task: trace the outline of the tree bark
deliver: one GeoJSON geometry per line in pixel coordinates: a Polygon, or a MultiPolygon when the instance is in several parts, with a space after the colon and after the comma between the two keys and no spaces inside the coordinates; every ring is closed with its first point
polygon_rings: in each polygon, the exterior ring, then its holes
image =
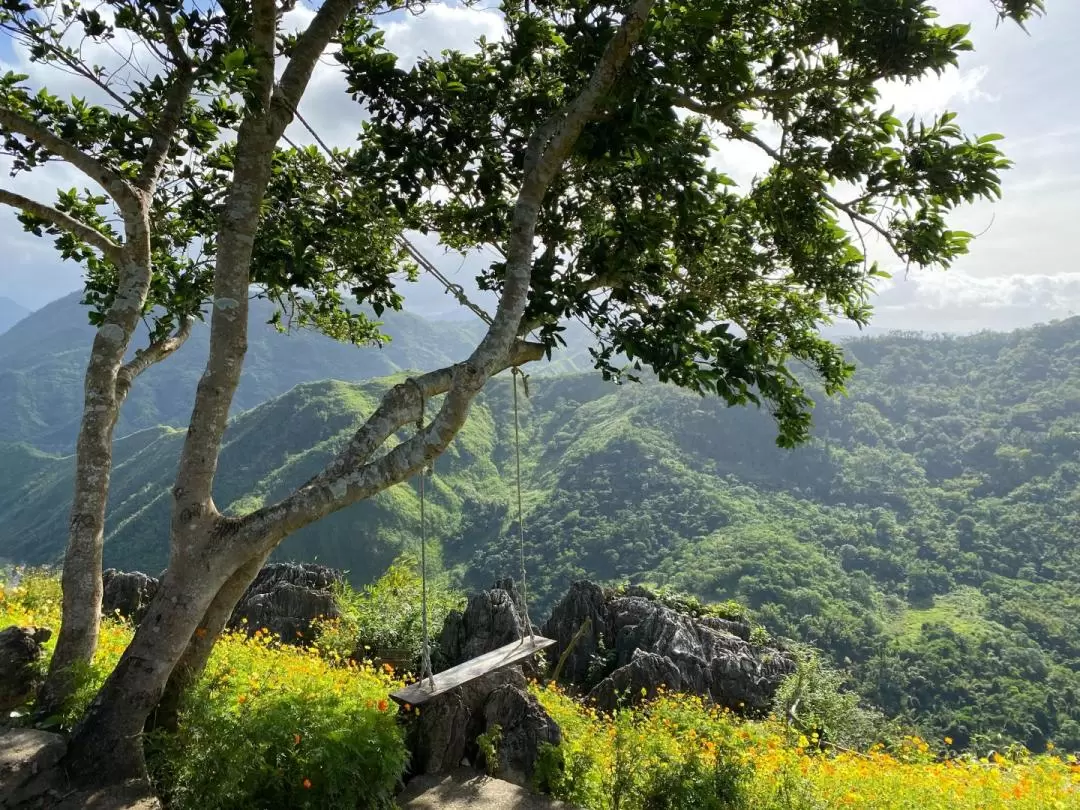
{"type": "Polygon", "coordinates": [[[204,671],[217,640],[224,631],[236,605],[265,563],[268,555],[264,555],[250,561],[235,572],[218,591],[194,633],[189,640],[185,651],[172,672],[160,702],[150,718],[147,729],[162,728],[172,731],[176,729],[183,700],[187,692],[198,680],[204,671]]]}
{"type": "Polygon", "coordinates": [[[141,261],[121,266],[121,274],[125,281],[95,337],[84,381],[84,410],[77,442],[75,480],[69,534],[62,574],[62,622],[47,678],[38,697],[38,714],[49,715],[61,709],[74,687],[74,666],[89,663],[96,649],[100,624],[102,593],[102,559],[104,528],[112,461],[112,441],[122,399],[117,392],[117,378],[147,297],[150,281],[148,228],[132,229],[144,244],[129,244],[126,250],[141,253],[141,261]]]}
{"type": "Polygon", "coordinates": [[[194,320],[184,317],[175,336],[152,344],[124,366],[124,360],[148,297],[152,278],[150,201],[195,78],[189,62],[184,62],[168,90],[164,112],[139,179],[146,181],[133,188],[123,178],[31,122],[19,121],[17,131],[51,148],[104,186],[123,214],[126,241],[122,247],[75,220],[41,205],[27,210],[42,215],[102,251],[116,266],[119,278],[118,292],[95,336],[84,380],[84,408],[76,449],[76,466],[69,534],[62,572],[62,622],[48,675],[38,695],[37,714],[48,716],[60,710],[75,686],[75,666],[90,663],[97,646],[101,620],[103,539],[112,463],[112,439],[120,410],[136,375],[176,351],[187,339],[194,320]]]}
{"type": "MultiPolygon", "coordinates": [[[[226,524],[213,504],[212,487],[220,444],[245,355],[251,254],[262,201],[270,175],[272,151],[290,118],[274,121],[274,64],[276,9],[273,0],[254,0],[252,21],[253,55],[257,64],[250,104],[238,132],[234,176],[221,220],[215,267],[210,351],[205,372],[200,380],[173,492],[170,560],[165,580],[127,650],[72,735],[63,765],[77,786],[108,785],[127,778],[147,778],[140,737],[150,714],[163,695],[168,680],[218,592],[240,566],[223,564],[213,556],[225,539],[215,529],[226,524]]],[[[326,17],[328,7],[341,12],[325,40],[313,47],[307,77],[350,7],[353,0],[329,0],[317,14],[313,25],[326,17]]]]}
{"type": "Polygon", "coordinates": [[[184,653],[193,632],[229,575],[203,555],[174,558],[130,645],[75,729],[62,765],[74,786],[110,785],[133,779],[146,779],[146,772],[142,741],[142,731],[147,717],[158,703],[173,669],[184,653]]]}

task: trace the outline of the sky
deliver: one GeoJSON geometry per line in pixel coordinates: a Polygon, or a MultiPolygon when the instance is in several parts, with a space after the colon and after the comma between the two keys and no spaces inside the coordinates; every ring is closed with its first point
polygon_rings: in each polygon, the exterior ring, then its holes
{"type": "MultiPolygon", "coordinates": [[[[907,272],[871,241],[871,254],[895,275],[875,295],[873,328],[946,332],[1011,329],[1080,314],[1080,268],[1072,243],[1080,221],[1080,105],[1075,103],[1080,60],[1074,33],[1080,30],[1080,4],[1074,0],[1049,0],[1047,17],[1030,22],[1027,35],[1011,22],[998,25],[990,0],[938,0],[944,22],[971,22],[975,52],[963,54],[959,68],[910,86],[884,87],[884,100],[904,119],[912,115],[926,117],[948,109],[958,112],[960,124],[968,134],[1003,133],[1007,139],[1000,145],[1016,165],[1004,175],[1003,201],[976,204],[960,211],[950,224],[981,235],[949,271],[913,269],[907,272]]],[[[50,243],[23,233],[10,209],[0,208],[0,295],[33,309],[82,286],[79,267],[59,261],[50,243]]],[[[498,37],[503,27],[494,9],[434,4],[421,15],[401,14],[383,22],[387,45],[405,61],[449,47],[468,50],[479,36],[498,37]]],[[[335,63],[328,58],[318,67],[299,111],[333,145],[348,146],[354,141],[361,109],[344,95],[344,82],[335,63]]],[[[45,172],[10,179],[7,164],[0,157],[0,185],[50,202],[56,187],[86,186],[82,176],[60,165],[45,172]]],[[[42,80],[57,94],[90,95],[85,87],[69,76],[44,73],[29,64],[0,35],[0,73],[15,69],[42,80]]],[[[746,182],[767,165],[752,146],[724,144],[715,161],[737,181],[746,182]]],[[[469,287],[478,258],[445,253],[432,238],[424,244],[427,254],[457,282],[469,287]]],[[[301,6],[289,16],[292,24],[301,25],[312,14],[301,6]]],[[[288,132],[296,141],[311,141],[298,122],[288,132]]],[[[433,298],[428,286],[422,296],[426,303],[433,298]]]]}

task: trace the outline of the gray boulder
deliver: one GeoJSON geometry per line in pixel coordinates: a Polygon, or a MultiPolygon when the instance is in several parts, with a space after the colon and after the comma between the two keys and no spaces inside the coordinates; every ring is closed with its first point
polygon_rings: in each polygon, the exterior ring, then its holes
{"type": "Polygon", "coordinates": [[[518,684],[504,684],[491,693],[484,705],[485,729],[489,731],[498,726],[499,736],[496,751],[497,761],[494,770],[499,777],[514,783],[524,785],[529,784],[540,754],[541,747],[545,744],[558,745],[561,741],[561,731],[558,725],[546,712],[534,697],[518,684]]]}
{"type": "Polygon", "coordinates": [[[602,587],[590,582],[573,582],[567,594],[554,608],[551,616],[542,629],[543,635],[559,642],[552,650],[553,659],[557,661],[579,632],[584,631],[567,655],[560,675],[573,684],[585,684],[589,679],[593,656],[597,655],[604,640],[612,635],[609,625],[608,595],[602,587]]]}
{"type": "Polygon", "coordinates": [[[39,663],[44,654],[43,644],[51,637],[52,631],[47,628],[10,626],[0,632],[0,713],[5,714],[24,705],[31,700],[41,683],[42,675],[39,663]]]}
{"type": "Polygon", "coordinates": [[[480,755],[477,738],[493,729],[496,724],[500,727],[500,740],[497,747],[499,776],[509,781],[527,785],[533,773],[541,744],[546,742],[556,745],[561,741],[561,734],[557,725],[527,690],[527,682],[521,671],[515,668],[494,672],[429,701],[422,706],[419,716],[414,715],[409,733],[412,769],[414,774],[450,773],[464,762],[477,763],[480,755]]]}
{"type": "Polygon", "coordinates": [[[632,654],[630,662],[624,666],[619,667],[590,691],[588,697],[600,708],[609,712],[617,708],[621,700],[643,698],[652,699],[656,697],[660,687],[664,686],[673,691],[683,691],[682,674],[677,666],[668,658],[655,653],[636,649],[632,654]]]}
{"type": "Polygon", "coordinates": [[[159,580],[141,572],[121,572],[111,568],[103,572],[103,589],[102,612],[104,616],[119,616],[137,623],[141,620],[147,607],[159,588],[159,580]]]}
{"type": "Polygon", "coordinates": [[[59,764],[68,747],[62,735],[26,728],[14,728],[0,732],[0,808],[55,810],[161,810],[162,806],[146,779],[133,779],[107,788],[85,791],[73,790],[65,773],[59,764]]]}
{"type": "Polygon", "coordinates": [[[439,638],[437,666],[441,669],[453,666],[520,639],[525,630],[524,609],[521,596],[512,579],[497,581],[493,588],[470,596],[464,611],[452,611],[446,618],[439,638]]]}
{"type": "Polygon", "coordinates": [[[250,634],[263,627],[287,643],[302,643],[309,638],[312,621],[321,618],[332,619],[340,617],[340,610],[332,590],[335,585],[344,581],[341,572],[325,566],[308,563],[275,563],[264,566],[238,603],[229,621],[229,627],[236,629],[246,628],[250,634]]]}
{"type": "MultiPolygon", "coordinates": [[[[334,585],[345,581],[342,572],[328,567],[311,563],[272,563],[263,567],[235,607],[228,624],[231,629],[246,629],[250,634],[263,627],[286,643],[301,643],[310,638],[311,623],[318,618],[334,619],[340,616],[340,610],[333,592],[334,585]]],[[[138,623],[142,618],[159,585],[160,580],[140,572],[124,572],[108,569],[103,574],[103,614],[118,615],[138,623]]]]}
{"type": "Polygon", "coordinates": [[[632,589],[628,595],[602,589],[589,582],[574,583],[566,597],[556,606],[543,634],[557,642],[552,656],[555,661],[570,647],[562,674],[567,680],[591,689],[590,694],[603,706],[610,708],[623,693],[631,700],[640,699],[642,687],[650,697],[662,683],[670,688],[690,692],[737,711],[759,713],[768,710],[781,680],[795,669],[794,657],[782,650],[749,644],[749,626],[719,618],[692,616],[667,606],[643,589],[632,589]],[[571,646],[572,639],[588,618],[592,626],[571,646]]]}

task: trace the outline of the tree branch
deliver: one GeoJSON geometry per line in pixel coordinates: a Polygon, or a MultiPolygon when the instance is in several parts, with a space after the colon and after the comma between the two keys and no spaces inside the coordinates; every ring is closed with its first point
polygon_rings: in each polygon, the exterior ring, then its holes
{"type": "Polygon", "coordinates": [[[692,97],[672,88],[661,88],[669,94],[674,105],[698,114],[719,120],[723,120],[736,112],[741,104],[746,103],[747,98],[741,98],[722,104],[716,104],[712,105],[704,103],[692,97]]]}
{"type": "Polygon", "coordinates": [[[133,359],[118,369],[116,387],[117,400],[122,403],[126,397],[135,378],[153,365],[162,361],[182,347],[191,334],[195,321],[194,316],[184,316],[181,320],[179,327],[173,335],[150,344],[147,348],[137,351],[133,359]]]}
{"type": "MultiPolygon", "coordinates": [[[[242,519],[243,532],[260,538],[270,531],[282,537],[338,508],[339,495],[345,480],[371,468],[370,458],[394,432],[420,418],[425,401],[448,392],[453,384],[457,367],[453,366],[429,372],[392,387],[384,396],[377,409],[354,434],[346,447],[318,474],[281,501],[251,513],[242,519]]],[[[543,359],[545,347],[539,343],[518,341],[509,356],[494,373],[543,359]]],[[[370,496],[385,487],[376,484],[377,488],[357,499],[370,496]]]]}
{"type": "MultiPolygon", "coordinates": [[[[882,236],[896,255],[901,258],[906,258],[889,230],[870,218],[854,209],[851,205],[840,200],[821,188],[820,195],[838,210],[844,212],[853,220],[863,223],[882,236]]],[[[780,164],[784,159],[780,152],[755,135],[746,131],[728,116],[720,120],[729,127],[732,137],[751,143],[757,146],[769,156],[780,164]]]]}
{"type": "Polygon", "coordinates": [[[235,564],[277,545],[287,534],[408,478],[445,450],[464,424],[472,401],[493,374],[520,361],[515,350],[525,345],[537,359],[544,349],[536,344],[522,344],[516,339],[529,294],[537,217],[547,190],[574,146],[583,128],[596,114],[642,34],[655,0],[635,0],[609,43],[584,89],[555,116],[559,123],[549,135],[542,124],[541,137],[534,136],[524,163],[531,167],[523,181],[512,215],[503,290],[492,325],[466,362],[419,378],[416,387],[425,392],[447,392],[444,401],[431,423],[376,460],[354,466],[356,457],[374,452],[397,428],[419,413],[420,392],[416,391],[415,407],[408,407],[405,398],[413,385],[399,386],[389,392],[365,429],[349,445],[355,451],[329,468],[279,503],[239,520],[224,518],[232,538],[235,564]]]}
{"type": "Polygon", "coordinates": [[[178,68],[178,72],[174,75],[166,95],[165,103],[160,120],[155,123],[152,141],[136,182],[137,187],[148,193],[152,191],[164,168],[173,139],[181,122],[185,106],[190,96],[196,77],[195,71],[188,64],[178,68]]]}
{"type": "Polygon", "coordinates": [[[192,64],[191,59],[180,40],[172,21],[172,17],[162,0],[154,0],[153,7],[155,13],[157,26],[162,35],[170,54],[176,61],[177,66],[183,68],[190,68],[192,64]]]}
{"type": "Polygon", "coordinates": [[[120,261],[122,246],[97,230],[54,208],[16,193],[0,188],[0,202],[38,217],[61,229],[66,231],[99,250],[115,264],[120,261]]]}
{"type": "MultiPolygon", "coordinates": [[[[254,0],[252,7],[252,54],[255,61],[255,77],[250,89],[251,100],[238,130],[232,180],[221,219],[213,285],[214,307],[211,319],[210,349],[204,373],[199,382],[173,492],[174,538],[185,533],[189,524],[204,517],[217,518],[212,491],[232,400],[238,387],[247,348],[249,291],[252,258],[262,202],[271,176],[273,151],[292,113],[273,103],[278,91],[274,86],[277,9],[275,0],[254,0]]],[[[342,22],[353,0],[327,0],[301,38],[309,49],[316,51],[312,66],[341,23],[325,31],[327,7],[339,8],[342,22]],[[324,40],[312,44],[311,29],[322,21],[324,40]]]]}
{"type": "Polygon", "coordinates": [[[23,19],[14,18],[10,20],[10,24],[15,33],[22,37],[21,43],[28,48],[40,48],[49,53],[58,61],[64,64],[73,74],[89,81],[106,94],[121,108],[138,120],[142,120],[143,116],[130,102],[109,85],[106,79],[97,75],[81,61],[68,52],[29,28],[23,19]]]}
{"type": "Polygon", "coordinates": [[[46,149],[62,158],[101,186],[113,199],[123,212],[133,212],[141,209],[141,204],[136,193],[123,178],[99,161],[37,123],[17,113],[5,105],[0,105],[0,127],[19,134],[37,143],[46,149]]]}
{"type": "Polygon", "coordinates": [[[277,140],[291,122],[299,104],[301,97],[308,85],[315,66],[333,37],[344,22],[348,14],[360,0],[325,0],[307,28],[299,37],[275,90],[271,106],[272,121],[271,130],[277,140]]]}

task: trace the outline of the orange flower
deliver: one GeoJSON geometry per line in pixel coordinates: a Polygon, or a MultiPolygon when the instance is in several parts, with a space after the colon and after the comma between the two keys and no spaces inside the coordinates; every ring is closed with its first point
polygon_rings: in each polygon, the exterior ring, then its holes
{"type": "Polygon", "coordinates": [[[245,703],[247,700],[247,696],[243,694],[242,694],[237,698],[237,702],[241,704],[245,703]]]}
{"type": "Polygon", "coordinates": [[[309,789],[312,787],[312,783],[309,778],[304,778],[302,784],[305,789],[309,789]]]}
{"type": "Polygon", "coordinates": [[[379,711],[386,711],[388,707],[388,703],[385,699],[379,700],[378,707],[379,711]]]}

